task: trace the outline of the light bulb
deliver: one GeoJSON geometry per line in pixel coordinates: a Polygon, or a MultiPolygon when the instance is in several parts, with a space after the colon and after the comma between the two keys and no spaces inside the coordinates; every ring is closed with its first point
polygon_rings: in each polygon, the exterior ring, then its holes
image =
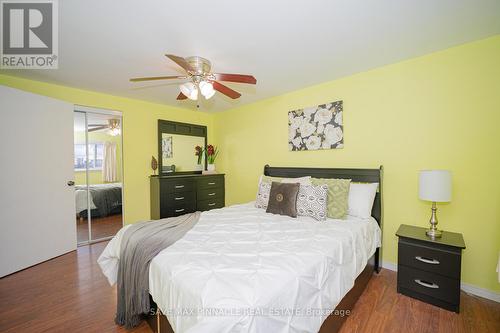
{"type": "Polygon", "coordinates": [[[201,81],[203,82],[200,82],[199,86],[201,93],[206,99],[210,99],[215,93],[215,91],[213,88],[213,87],[212,83],[205,81],[201,81]]]}
{"type": "Polygon", "coordinates": [[[187,97],[192,100],[197,100],[198,96],[198,90],[196,86],[193,82],[188,82],[181,85],[180,86],[180,91],[187,97]]]}

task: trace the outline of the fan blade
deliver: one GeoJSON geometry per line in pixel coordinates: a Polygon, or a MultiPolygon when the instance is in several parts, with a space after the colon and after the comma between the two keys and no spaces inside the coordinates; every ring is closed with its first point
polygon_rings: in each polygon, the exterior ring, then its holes
{"type": "Polygon", "coordinates": [[[229,97],[233,99],[236,99],[240,97],[242,95],[241,94],[234,90],[216,81],[213,81],[212,84],[214,89],[229,97]]]}
{"type": "Polygon", "coordinates": [[[187,99],[187,95],[186,97],[181,91],[177,97],[177,100],[183,100],[187,99]]]}
{"type": "Polygon", "coordinates": [[[162,76],[158,77],[149,77],[131,78],[130,81],[132,82],[149,81],[155,80],[159,80],[178,79],[186,79],[186,77],[184,76],[162,76]]]}
{"type": "Polygon", "coordinates": [[[91,132],[100,130],[109,128],[108,125],[102,125],[100,126],[89,129],[88,128],[88,132],[91,132]]]}
{"type": "Polygon", "coordinates": [[[215,73],[213,74],[218,81],[236,82],[239,83],[256,84],[257,81],[254,76],[249,75],[235,74],[215,73]]]}
{"type": "Polygon", "coordinates": [[[169,54],[164,55],[166,56],[173,61],[183,68],[185,70],[191,72],[195,72],[195,70],[184,58],[177,56],[169,54]]]}

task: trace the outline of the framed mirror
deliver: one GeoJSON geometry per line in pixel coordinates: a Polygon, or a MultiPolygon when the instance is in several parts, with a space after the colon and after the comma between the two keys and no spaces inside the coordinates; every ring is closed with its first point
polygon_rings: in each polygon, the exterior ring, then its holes
{"type": "Polygon", "coordinates": [[[206,126],[162,120],[158,120],[158,159],[160,175],[187,174],[192,174],[201,173],[207,166],[204,154],[201,159],[201,167],[198,163],[198,159],[195,155],[195,147],[200,145],[204,150],[207,145],[207,128],[206,126]]]}

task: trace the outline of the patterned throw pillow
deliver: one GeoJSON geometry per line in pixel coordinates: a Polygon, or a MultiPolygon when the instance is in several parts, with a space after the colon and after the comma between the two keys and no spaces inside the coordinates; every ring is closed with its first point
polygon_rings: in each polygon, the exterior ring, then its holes
{"type": "Polygon", "coordinates": [[[266,211],[268,213],[283,215],[289,216],[294,218],[297,217],[297,210],[296,206],[298,193],[299,192],[300,184],[296,183],[290,183],[272,182],[272,184],[269,196],[269,202],[266,211]]]}
{"type": "Polygon", "coordinates": [[[338,219],[344,219],[347,214],[348,208],[348,203],[349,191],[351,179],[338,179],[312,178],[313,185],[317,185],[324,184],[328,185],[327,215],[329,218],[338,219]]]}
{"type": "Polygon", "coordinates": [[[326,220],[327,214],[327,205],[328,189],[328,185],[324,184],[323,185],[313,186],[315,185],[307,186],[300,186],[299,192],[297,198],[297,214],[300,216],[309,216],[319,221],[326,220]]]}
{"type": "Polygon", "coordinates": [[[271,183],[265,182],[261,182],[259,185],[259,189],[257,195],[255,203],[255,207],[258,208],[267,209],[271,187],[271,183]]]}

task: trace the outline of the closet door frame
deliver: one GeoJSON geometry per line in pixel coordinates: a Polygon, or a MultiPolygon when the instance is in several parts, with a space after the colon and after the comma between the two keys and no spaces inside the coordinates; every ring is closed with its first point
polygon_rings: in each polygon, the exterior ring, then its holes
{"type": "Polygon", "coordinates": [[[77,246],[87,245],[112,239],[114,235],[93,239],[92,234],[92,224],[91,226],[92,219],[90,205],[89,205],[91,198],[89,187],[89,154],[88,143],[89,145],[88,136],[88,114],[114,115],[120,118],[120,127],[121,131],[120,138],[121,142],[120,146],[121,150],[120,152],[121,162],[121,181],[122,185],[121,189],[122,203],[122,219],[121,223],[123,228],[124,222],[123,216],[124,198],[124,186],[123,157],[123,117],[122,112],[114,110],[84,106],[80,105],[74,105],[74,113],[83,113],[85,116],[85,135],[86,167],[85,171],[87,199],[87,216],[88,236],[86,241],[78,242],[77,246]]]}

